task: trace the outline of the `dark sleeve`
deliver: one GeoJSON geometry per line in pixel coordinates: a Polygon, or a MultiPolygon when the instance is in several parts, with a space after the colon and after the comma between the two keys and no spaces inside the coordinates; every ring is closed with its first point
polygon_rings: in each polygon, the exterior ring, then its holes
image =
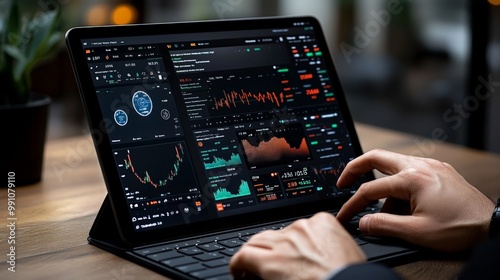
{"type": "Polygon", "coordinates": [[[469,261],[464,269],[461,273],[458,279],[462,280],[471,279],[500,279],[500,265],[499,261],[500,257],[500,236],[495,237],[497,238],[492,239],[485,243],[478,246],[474,251],[469,261]]]}
{"type": "Polygon", "coordinates": [[[363,263],[349,266],[340,271],[334,275],[329,280],[359,279],[384,280],[401,280],[402,278],[390,269],[386,267],[379,264],[363,263]]]}

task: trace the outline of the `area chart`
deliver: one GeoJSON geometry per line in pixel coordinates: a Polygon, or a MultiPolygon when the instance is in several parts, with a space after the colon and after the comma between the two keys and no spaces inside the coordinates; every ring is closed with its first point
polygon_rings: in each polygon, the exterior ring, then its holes
{"type": "Polygon", "coordinates": [[[239,185],[238,192],[233,194],[225,188],[221,188],[217,189],[214,193],[214,199],[217,201],[225,199],[234,198],[250,195],[251,194],[250,189],[250,188],[247,181],[243,180],[241,180],[239,185]]]}

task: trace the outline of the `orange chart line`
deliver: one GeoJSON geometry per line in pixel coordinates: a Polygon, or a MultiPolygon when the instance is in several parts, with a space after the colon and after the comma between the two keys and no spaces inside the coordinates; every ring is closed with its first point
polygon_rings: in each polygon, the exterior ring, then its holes
{"type": "Polygon", "coordinates": [[[214,101],[216,110],[223,107],[231,108],[232,107],[237,107],[237,103],[251,105],[250,101],[257,101],[263,103],[270,102],[275,104],[279,107],[285,100],[285,96],[282,92],[278,94],[274,92],[259,93],[255,93],[247,92],[241,89],[241,92],[232,91],[229,93],[223,91],[224,95],[221,99],[214,98],[214,101]]]}

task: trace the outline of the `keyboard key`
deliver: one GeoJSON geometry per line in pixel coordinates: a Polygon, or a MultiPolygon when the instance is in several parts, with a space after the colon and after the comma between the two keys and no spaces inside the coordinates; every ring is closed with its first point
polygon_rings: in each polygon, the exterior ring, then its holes
{"type": "Polygon", "coordinates": [[[158,246],[141,249],[134,251],[136,253],[143,256],[160,252],[164,252],[169,251],[174,249],[175,248],[171,245],[162,245],[158,246]]]}
{"type": "Polygon", "coordinates": [[[193,246],[194,247],[189,247],[183,248],[178,250],[178,252],[180,252],[184,254],[189,256],[194,255],[201,254],[205,252],[198,248],[193,246]]]}
{"type": "Polygon", "coordinates": [[[270,227],[270,229],[275,230],[279,230],[285,228],[283,226],[279,225],[274,225],[270,227]]]}
{"type": "Polygon", "coordinates": [[[210,268],[213,268],[226,265],[229,265],[230,259],[229,257],[225,257],[227,258],[217,259],[205,262],[202,264],[210,268]]]}
{"type": "Polygon", "coordinates": [[[270,226],[273,229],[281,229],[286,227],[292,223],[293,222],[284,222],[282,223],[274,224],[270,226]]]}
{"type": "Polygon", "coordinates": [[[207,252],[209,252],[218,251],[223,249],[226,247],[221,246],[214,242],[215,243],[209,243],[198,245],[196,246],[199,248],[207,252]]]}
{"type": "Polygon", "coordinates": [[[194,240],[187,240],[189,241],[184,241],[173,244],[172,245],[177,249],[183,248],[191,246],[196,245],[196,241],[194,240]]]}
{"type": "Polygon", "coordinates": [[[196,263],[199,262],[191,257],[184,256],[186,257],[183,257],[171,259],[170,259],[162,261],[163,264],[174,267],[183,265],[196,263]]]}
{"type": "Polygon", "coordinates": [[[201,261],[207,261],[220,258],[223,258],[224,256],[216,252],[208,252],[210,253],[206,253],[199,255],[193,257],[201,261]]]}
{"type": "Polygon", "coordinates": [[[227,256],[233,256],[237,252],[239,248],[228,248],[226,249],[219,252],[219,253],[223,254],[227,256]]]}
{"type": "Polygon", "coordinates": [[[241,247],[244,244],[252,237],[250,236],[246,236],[247,239],[245,239],[245,237],[240,238],[236,239],[228,240],[223,241],[223,243],[222,245],[233,248],[241,247]]]}
{"type": "Polygon", "coordinates": [[[242,236],[244,237],[240,237],[239,239],[244,242],[246,242],[252,237],[250,236],[242,236]]]}
{"type": "Polygon", "coordinates": [[[229,267],[227,266],[224,266],[216,268],[207,270],[192,272],[190,274],[195,277],[201,278],[203,279],[220,275],[226,274],[230,274],[229,267]]]}
{"type": "Polygon", "coordinates": [[[218,244],[221,244],[227,247],[232,248],[239,247],[245,243],[245,242],[239,239],[231,239],[227,240],[219,241],[218,244]]]}
{"type": "Polygon", "coordinates": [[[248,229],[241,231],[238,232],[239,237],[240,236],[253,235],[261,231],[260,230],[259,228],[251,228],[253,229],[248,229]]]}
{"type": "Polygon", "coordinates": [[[200,238],[194,240],[196,245],[208,243],[212,243],[216,242],[215,236],[210,236],[206,237],[200,238]]]}
{"type": "Polygon", "coordinates": [[[165,252],[147,255],[146,257],[151,259],[155,261],[160,261],[173,258],[182,257],[183,255],[176,251],[169,251],[165,252]]]}
{"type": "Polygon", "coordinates": [[[188,273],[196,271],[205,270],[208,268],[199,263],[194,263],[196,264],[183,265],[175,267],[177,269],[183,272],[188,273]]]}
{"type": "Polygon", "coordinates": [[[232,233],[219,234],[215,236],[215,240],[220,241],[218,240],[223,240],[235,238],[239,237],[239,234],[236,232],[230,232],[232,233]]]}

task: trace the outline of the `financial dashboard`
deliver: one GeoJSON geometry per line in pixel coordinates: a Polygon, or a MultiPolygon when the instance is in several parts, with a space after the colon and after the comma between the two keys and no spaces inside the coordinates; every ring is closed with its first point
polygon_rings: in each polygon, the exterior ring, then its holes
{"type": "Polygon", "coordinates": [[[340,190],[336,186],[338,176],[355,154],[323,55],[325,50],[318,43],[312,26],[303,26],[279,30],[265,29],[229,32],[216,32],[211,35],[127,37],[85,40],[82,43],[112,148],[126,201],[136,230],[140,231],[185,223],[187,215],[190,221],[203,221],[216,217],[228,216],[351,194],[355,189],[340,190]]]}

